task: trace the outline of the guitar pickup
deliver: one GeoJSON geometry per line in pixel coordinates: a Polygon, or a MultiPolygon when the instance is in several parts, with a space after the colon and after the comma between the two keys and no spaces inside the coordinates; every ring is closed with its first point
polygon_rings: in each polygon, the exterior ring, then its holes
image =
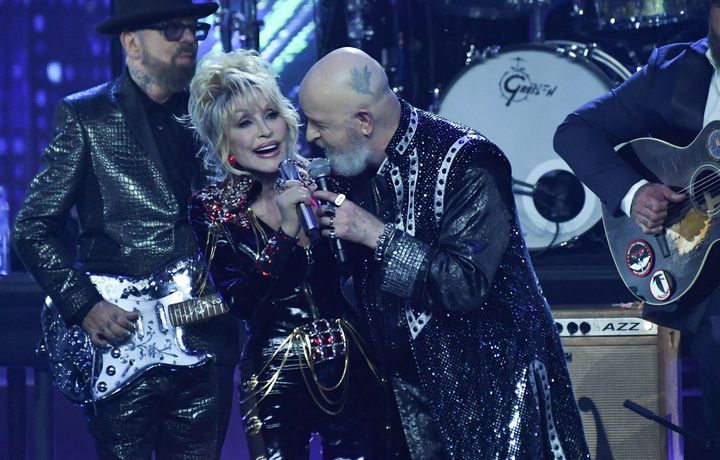
{"type": "Polygon", "coordinates": [[[136,309],[135,310],[138,314],[138,318],[135,323],[135,333],[139,339],[143,339],[145,335],[145,330],[144,326],[143,317],[140,311],[136,309]]]}
{"type": "Polygon", "coordinates": [[[170,328],[168,319],[167,318],[167,312],[165,306],[161,303],[157,301],[156,310],[160,331],[164,334],[168,332],[170,328]]]}

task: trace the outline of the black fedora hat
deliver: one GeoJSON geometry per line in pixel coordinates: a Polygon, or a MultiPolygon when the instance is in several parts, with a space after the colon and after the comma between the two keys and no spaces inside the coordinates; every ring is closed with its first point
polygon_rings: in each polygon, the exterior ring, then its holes
{"type": "Polygon", "coordinates": [[[189,17],[190,18],[201,18],[213,13],[218,9],[219,5],[214,2],[200,3],[196,4],[189,0],[114,0],[114,14],[96,26],[95,31],[101,34],[116,34],[139,27],[170,19],[189,17]]]}

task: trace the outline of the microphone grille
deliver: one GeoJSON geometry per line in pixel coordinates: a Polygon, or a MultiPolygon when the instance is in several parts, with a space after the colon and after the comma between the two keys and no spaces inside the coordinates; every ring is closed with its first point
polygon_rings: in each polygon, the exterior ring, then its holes
{"type": "Polygon", "coordinates": [[[308,172],[311,177],[315,179],[322,177],[330,176],[331,172],[330,161],[326,158],[312,158],[309,163],[308,172]]]}

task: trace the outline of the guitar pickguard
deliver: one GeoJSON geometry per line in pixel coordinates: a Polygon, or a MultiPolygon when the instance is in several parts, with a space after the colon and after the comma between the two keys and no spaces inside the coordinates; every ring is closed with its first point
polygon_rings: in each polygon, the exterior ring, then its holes
{"type": "Polygon", "coordinates": [[[668,238],[670,242],[679,256],[684,256],[702,247],[711,228],[711,218],[702,214],[694,209],[691,209],[680,222],[674,224],[666,229],[668,238]]]}

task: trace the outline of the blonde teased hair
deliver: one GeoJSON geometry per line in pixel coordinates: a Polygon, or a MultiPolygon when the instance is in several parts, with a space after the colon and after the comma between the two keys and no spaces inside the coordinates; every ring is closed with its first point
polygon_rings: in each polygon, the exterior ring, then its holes
{"type": "Polygon", "coordinates": [[[229,174],[246,175],[251,173],[229,165],[230,145],[229,132],[234,112],[237,107],[259,109],[259,98],[264,97],[286,123],[288,128],[286,158],[301,159],[296,150],[299,127],[299,117],[296,110],[290,101],[283,96],[278,85],[278,75],[266,61],[254,50],[236,50],[229,53],[213,51],[203,57],[190,84],[189,114],[186,121],[203,145],[205,165],[215,168],[220,178],[225,178],[229,174]]]}

